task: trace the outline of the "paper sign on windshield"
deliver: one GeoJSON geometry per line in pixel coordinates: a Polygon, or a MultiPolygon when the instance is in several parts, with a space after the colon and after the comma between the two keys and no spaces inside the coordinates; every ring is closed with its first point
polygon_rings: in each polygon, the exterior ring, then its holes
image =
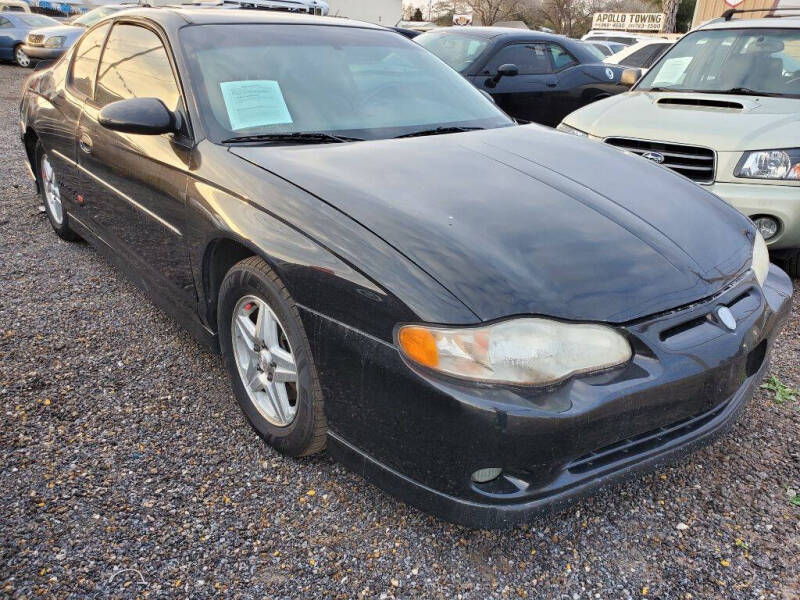
{"type": "Polygon", "coordinates": [[[659,69],[656,79],[653,82],[653,86],[658,86],[679,84],[683,78],[685,72],[694,57],[688,57],[682,57],[667,59],[659,69]]]}
{"type": "Polygon", "coordinates": [[[293,122],[278,82],[273,80],[249,80],[245,81],[232,81],[219,83],[228,114],[232,130],[238,130],[261,126],[292,123],[293,122]]]}

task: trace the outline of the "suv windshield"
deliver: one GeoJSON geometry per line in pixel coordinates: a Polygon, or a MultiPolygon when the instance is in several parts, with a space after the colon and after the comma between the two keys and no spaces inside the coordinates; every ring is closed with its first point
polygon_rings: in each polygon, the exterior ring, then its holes
{"type": "Polygon", "coordinates": [[[717,30],[701,30],[686,36],[652,69],[645,75],[636,90],[640,91],[659,90],[796,97],[800,96],[800,30],[780,29],[721,29],[717,30]]]}
{"type": "Polygon", "coordinates": [[[345,27],[306,25],[234,24],[189,26],[181,30],[182,47],[190,67],[192,83],[210,139],[217,142],[235,137],[297,133],[334,134],[340,138],[381,139],[441,128],[490,128],[513,125],[512,121],[467,81],[428,52],[405,38],[390,31],[345,27]]]}
{"type": "Polygon", "coordinates": [[[488,43],[487,39],[466,33],[436,32],[429,32],[416,37],[414,41],[431,52],[457,71],[463,72],[482,54],[488,43]]]}

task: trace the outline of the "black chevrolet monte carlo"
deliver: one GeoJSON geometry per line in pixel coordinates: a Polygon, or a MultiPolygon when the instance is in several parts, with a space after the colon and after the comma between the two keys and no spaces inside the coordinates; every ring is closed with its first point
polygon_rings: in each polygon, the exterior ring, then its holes
{"type": "Polygon", "coordinates": [[[734,422],[766,369],[771,345],[784,323],[790,307],[791,280],[769,261],[764,242],[749,220],[689,180],[641,158],[536,125],[518,126],[459,75],[418,45],[384,28],[337,19],[240,10],[190,9],[134,9],[93,26],[55,65],[34,74],[26,83],[20,117],[22,139],[52,227],[64,239],[84,238],[117,264],[167,311],[222,354],[238,401],[251,424],[268,443],[284,454],[301,457],[323,449],[385,490],[435,515],[474,527],[499,527],[530,518],[622,476],[650,468],[708,440],[734,422]]]}
{"type": "Polygon", "coordinates": [[[448,27],[427,32],[415,38],[415,42],[423,46],[459,72],[475,86],[491,95],[501,109],[515,118],[555,127],[566,116],[584,105],[629,90],[636,77],[624,84],[622,74],[628,69],[624,66],[604,64],[585,43],[562,36],[527,30],[493,27],[448,27]]]}

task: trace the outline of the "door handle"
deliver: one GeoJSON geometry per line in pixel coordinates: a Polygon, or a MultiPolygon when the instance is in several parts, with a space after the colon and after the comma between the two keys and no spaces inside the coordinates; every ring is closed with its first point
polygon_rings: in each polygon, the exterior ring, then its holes
{"type": "Polygon", "coordinates": [[[551,79],[547,79],[545,82],[546,86],[552,88],[557,86],[557,79],[553,78],[551,79]]]}
{"type": "Polygon", "coordinates": [[[84,132],[81,136],[79,142],[80,149],[87,154],[91,154],[92,150],[92,141],[89,135],[84,132]]]}

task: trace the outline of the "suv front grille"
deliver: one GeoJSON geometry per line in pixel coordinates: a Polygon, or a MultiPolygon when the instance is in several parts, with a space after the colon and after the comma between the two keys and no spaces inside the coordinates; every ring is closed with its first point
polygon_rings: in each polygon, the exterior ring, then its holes
{"type": "Polygon", "coordinates": [[[603,141],[622,150],[631,152],[641,156],[650,152],[662,155],[664,159],[661,164],[699,183],[713,184],[715,173],[715,154],[713,150],[706,148],[679,144],[640,140],[626,138],[610,137],[603,141]]]}
{"type": "Polygon", "coordinates": [[[27,42],[32,45],[40,45],[43,43],[45,36],[44,34],[30,34],[27,38],[27,42]]]}

